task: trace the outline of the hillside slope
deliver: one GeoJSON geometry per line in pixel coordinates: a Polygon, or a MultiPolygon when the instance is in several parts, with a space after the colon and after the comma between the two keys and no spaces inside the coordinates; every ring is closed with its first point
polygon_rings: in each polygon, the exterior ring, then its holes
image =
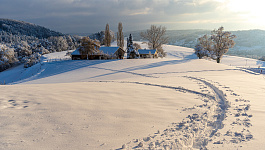
{"type": "Polygon", "coordinates": [[[24,70],[12,69],[0,73],[0,79],[9,79],[12,85],[0,85],[1,94],[0,103],[1,134],[0,147],[4,149],[33,149],[37,147],[41,149],[119,149],[123,148],[132,149],[199,149],[203,148],[212,149],[265,149],[264,141],[265,133],[263,129],[265,113],[264,90],[265,81],[263,74],[249,70],[264,63],[248,59],[247,64],[245,58],[231,57],[225,57],[222,65],[208,60],[199,60],[193,53],[193,49],[167,45],[165,47],[169,58],[157,59],[112,60],[48,61],[65,55],[61,53],[50,54],[43,58],[42,65],[32,67],[24,70]],[[17,79],[11,72],[15,72],[18,77],[25,75],[24,81],[17,79]],[[9,78],[8,74],[13,77],[14,82],[9,78]]]}
{"type": "Polygon", "coordinates": [[[30,23],[24,22],[25,21],[20,21],[9,19],[1,19],[0,17],[0,31],[4,31],[8,33],[10,33],[14,35],[20,35],[33,36],[41,39],[42,38],[47,38],[51,36],[62,36],[65,35],[59,32],[53,31],[44,27],[30,23]]]}

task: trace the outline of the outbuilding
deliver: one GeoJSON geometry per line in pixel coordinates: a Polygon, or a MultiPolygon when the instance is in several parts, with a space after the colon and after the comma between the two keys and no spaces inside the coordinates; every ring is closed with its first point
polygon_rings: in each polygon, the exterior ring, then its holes
{"type": "Polygon", "coordinates": [[[155,49],[138,49],[138,51],[140,58],[157,58],[157,50],[155,49]]]}

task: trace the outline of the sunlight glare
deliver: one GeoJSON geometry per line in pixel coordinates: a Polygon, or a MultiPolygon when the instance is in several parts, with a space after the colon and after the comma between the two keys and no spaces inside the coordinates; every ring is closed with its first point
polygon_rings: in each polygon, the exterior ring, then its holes
{"type": "Polygon", "coordinates": [[[230,0],[226,2],[229,9],[233,12],[240,14],[238,15],[240,16],[247,21],[253,24],[264,25],[265,25],[265,15],[264,17],[265,11],[264,7],[265,5],[265,1],[257,0],[230,0]]]}

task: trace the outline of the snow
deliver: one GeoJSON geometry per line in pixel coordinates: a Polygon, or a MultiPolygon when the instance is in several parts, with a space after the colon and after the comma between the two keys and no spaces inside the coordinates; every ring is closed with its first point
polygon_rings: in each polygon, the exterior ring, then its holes
{"type": "Polygon", "coordinates": [[[106,54],[110,55],[115,53],[119,48],[120,47],[103,47],[103,46],[98,49],[101,51],[103,51],[104,54],[106,54]]]}
{"type": "MultiPolygon", "coordinates": [[[[202,148],[213,149],[264,149],[265,130],[263,129],[265,112],[264,91],[265,80],[264,75],[258,72],[264,67],[263,61],[226,55],[218,65],[214,60],[196,59],[193,49],[167,45],[163,45],[168,58],[148,59],[100,60],[66,60],[71,56],[65,56],[66,52],[44,55],[40,63],[26,69],[21,66],[15,67],[0,73],[0,82],[10,84],[0,86],[1,93],[0,102],[1,136],[0,145],[1,149],[62,149],[119,149],[123,148],[130,149],[146,149],[150,148],[161,149],[198,149],[202,148]]],[[[140,42],[142,48],[147,46],[140,42]]]]}
{"type": "Polygon", "coordinates": [[[70,54],[72,55],[80,55],[79,49],[77,49],[70,54]]]}

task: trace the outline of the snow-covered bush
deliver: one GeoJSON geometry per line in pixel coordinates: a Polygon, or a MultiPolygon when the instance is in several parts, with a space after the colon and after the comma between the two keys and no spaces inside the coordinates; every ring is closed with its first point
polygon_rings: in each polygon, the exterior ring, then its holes
{"type": "Polygon", "coordinates": [[[204,57],[211,57],[210,51],[204,48],[201,44],[197,44],[195,47],[195,54],[199,57],[197,58],[202,59],[204,57]]]}
{"type": "Polygon", "coordinates": [[[0,44],[0,71],[2,71],[10,67],[18,61],[15,56],[14,48],[11,48],[3,44],[0,44]]]}
{"type": "Polygon", "coordinates": [[[30,55],[30,57],[26,59],[25,60],[24,67],[27,68],[32,66],[38,63],[39,61],[40,63],[40,59],[41,55],[39,53],[35,53],[35,54],[30,55]]]}
{"type": "Polygon", "coordinates": [[[41,45],[39,45],[34,49],[34,53],[38,53],[42,55],[51,53],[45,48],[41,45]]]}
{"type": "Polygon", "coordinates": [[[157,56],[162,58],[167,56],[167,54],[162,47],[158,47],[157,50],[158,54],[159,55],[157,56]]]}

